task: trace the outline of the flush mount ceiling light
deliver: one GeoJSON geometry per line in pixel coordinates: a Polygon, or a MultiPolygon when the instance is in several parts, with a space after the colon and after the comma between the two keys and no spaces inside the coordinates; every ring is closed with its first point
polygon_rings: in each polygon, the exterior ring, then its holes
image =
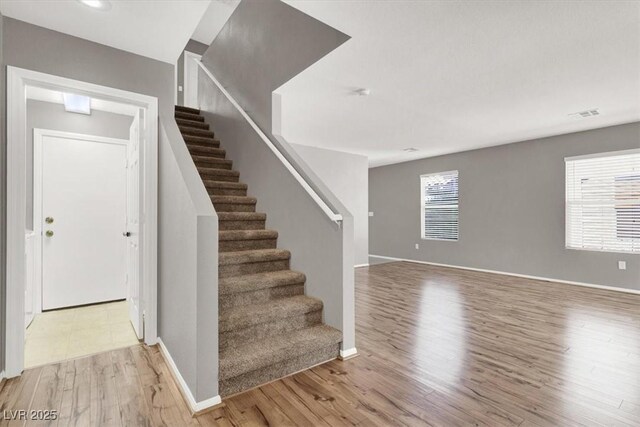
{"type": "Polygon", "coordinates": [[[354,91],[354,93],[360,96],[366,96],[370,95],[371,91],[370,89],[366,88],[359,88],[354,91]]]}
{"type": "Polygon", "coordinates": [[[111,3],[107,0],[76,0],[80,3],[88,7],[98,10],[106,11],[110,9],[111,9],[111,3]]]}
{"type": "Polygon", "coordinates": [[[411,147],[403,149],[404,152],[415,152],[419,150],[416,148],[411,147]]]}
{"type": "Polygon", "coordinates": [[[87,96],[73,94],[63,93],[63,97],[65,109],[68,112],[78,113],[82,114],[91,115],[91,98],[87,96]]]}

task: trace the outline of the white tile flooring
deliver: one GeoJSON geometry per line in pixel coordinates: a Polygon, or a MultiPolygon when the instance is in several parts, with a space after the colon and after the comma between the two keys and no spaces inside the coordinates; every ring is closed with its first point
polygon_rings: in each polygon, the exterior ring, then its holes
{"type": "Polygon", "coordinates": [[[128,317],[128,307],[126,301],[122,301],[46,312],[38,314],[26,330],[25,349],[25,367],[27,368],[74,358],[114,349],[138,344],[138,340],[128,317]]]}

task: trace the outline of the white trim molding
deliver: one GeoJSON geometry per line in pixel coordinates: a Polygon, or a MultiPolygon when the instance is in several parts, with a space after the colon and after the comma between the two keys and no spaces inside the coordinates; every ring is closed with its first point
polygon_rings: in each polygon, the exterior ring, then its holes
{"type": "Polygon", "coordinates": [[[341,349],[339,353],[339,358],[342,360],[347,360],[357,356],[358,355],[357,350],[355,347],[352,348],[344,350],[341,349]]]}
{"type": "Polygon", "coordinates": [[[168,350],[159,336],[157,341],[162,354],[169,367],[174,378],[178,384],[181,392],[192,413],[195,414],[205,410],[221,403],[221,397],[217,395],[197,403],[186,382],[180,373],[168,350]]]}
{"type": "Polygon", "coordinates": [[[572,281],[529,275],[493,270],[476,268],[432,262],[409,259],[369,254],[370,257],[386,259],[393,261],[399,261],[423,264],[444,267],[495,274],[510,276],[563,284],[613,291],[640,295],[640,290],[594,284],[582,282],[572,281]]]}
{"type": "Polygon", "coordinates": [[[141,147],[141,162],[143,171],[144,193],[142,197],[141,215],[142,269],[142,302],[145,313],[145,342],[150,345],[155,344],[157,337],[157,207],[158,185],[158,99],[154,97],[39,72],[7,66],[7,210],[6,221],[7,231],[6,278],[5,367],[5,373],[8,378],[20,375],[24,366],[24,348],[25,266],[26,192],[26,90],[27,86],[53,89],[135,106],[145,111],[143,124],[145,143],[141,147]]]}
{"type": "Polygon", "coordinates": [[[368,267],[371,264],[367,263],[363,263],[365,264],[359,264],[354,266],[354,268],[368,267]]]}

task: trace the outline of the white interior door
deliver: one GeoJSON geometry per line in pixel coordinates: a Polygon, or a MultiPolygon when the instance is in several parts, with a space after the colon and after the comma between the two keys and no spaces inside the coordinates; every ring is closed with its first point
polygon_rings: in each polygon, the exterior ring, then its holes
{"type": "Polygon", "coordinates": [[[125,168],[126,145],[104,138],[69,134],[65,136],[43,135],[41,140],[42,172],[41,197],[42,205],[40,222],[42,233],[42,294],[43,310],[121,299],[126,298],[125,277],[125,240],[122,235],[125,227],[126,172],[125,168]]]}
{"type": "Polygon", "coordinates": [[[184,56],[184,106],[194,108],[199,108],[198,103],[198,67],[197,61],[201,59],[201,56],[187,51],[185,51],[184,56]]]}
{"type": "Polygon", "coordinates": [[[130,128],[130,140],[127,147],[126,194],[126,268],[127,297],[130,319],[138,338],[143,338],[143,312],[140,306],[140,288],[141,280],[140,257],[140,227],[139,223],[140,211],[140,150],[143,133],[140,128],[142,110],[139,110],[134,119],[130,128]]]}

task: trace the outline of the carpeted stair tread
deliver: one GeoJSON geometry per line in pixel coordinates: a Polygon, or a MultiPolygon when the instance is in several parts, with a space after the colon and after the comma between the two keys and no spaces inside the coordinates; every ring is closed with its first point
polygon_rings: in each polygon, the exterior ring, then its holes
{"type": "Polygon", "coordinates": [[[209,130],[209,124],[206,123],[202,121],[192,120],[177,118],[176,119],[176,123],[177,123],[179,127],[184,127],[200,129],[209,130]]]}
{"type": "Polygon", "coordinates": [[[221,142],[211,137],[204,137],[192,135],[187,135],[183,134],[183,138],[188,145],[193,147],[195,146],[210,147],[214,147],[218,148],[221,142]]]}
{"type": "Polygon", "coordinates": [[[207,167],[217,168],[222,169],[226,169],[230,170],[232,167],[232,162],[233,161],[210,156],[194,155],[192,154],[192,158],[194,162],[207,167]]]}
{"type": "Polygon", "coordinates": [[[200,110],[198,109],[193,108],[189,107],[175,105],[175,111],[187,113],[200,115],[200,110]]]}
{"type": "Polygon", "coordinates": [[[208,177],[215,176],[218,180],[222,180],[222,178],[227,179],[225,180],[233,179],[235,183],[239,178],[240,173],[235,170],[230,170],[214,168],[207,167],[197,166],[197,169],[200,174],[208,177]]]}
{"type": "Polygon", "coordinates": [[[216,204],[231,204],[238,205],[242,204],[247,205],[254,205],[257,203],[257,199],[255,197],[241,196],[219,196],[213,195],[215,196],[210,196],[213,203],[216,204]]]}
{"type": "Polygon", "coordinates": [[[190,127],[178,126],[180,131],[183,135],[196,136],[203,137],[214,138],[214,132],[209,130],[199,129],[190,127]]]}
{"type": "Polygon", "coordinates": [[[213,180],[203,180],[204,184],[206,188],[217,188],[228,189],[247,190],[248,188],[247,184],[238,182],[215,181],[213,180]]]}
{"type": "Polygon", "coordinates": [[[313,351],[339,343],[342,339],[342,332],[326,325],[318,325],[312,327],[290,332],[263,340],[257,340],[242,346],[221,349],[219,363],[219,379],[224,380],[235,377],[244,373],[257,370],[313,351]]]}
{"type": "Polygon", "coordinates": [[[277,287],[299,284],[304,284],[307,278],[303,273],[291,270],[278,271],[224,278],[219,279],[219,295],[226,295],[245,292],[250,292],[277,287]]]}
{"type": "Polygon", "coordinates": [[[175,111],[174,116],[177,119],[191,120],[194,121],[204,122],[204,117],[198,114],[196,114],[185,112],[179,111],[175,111]]]}
{"type": "Polygon", "coordinates": [[[188,149],[192,155],[202,155],[206,156],[219,158],[224,159],[226,155],[226,150],[217,147],[211,146],[195,145],[187,144],[188,149]]]}
{"type": "Polygon", "coordinates": [[[218,217],[219,221],[257,221],[266,220],[266,213],[254,212],[219,212],[218,217]]]}
{"type": "Polygon", "coordinates": [[[265,230],[227,230],[219,231],[219,241],[245,240],[278,239],[278,232],[275,230],[263,229],[265,230]]]}
{"type": "Polygon", "coordinates": [[[289,260],[291,256],[290,252],[288,250],[280,249],[261,249],[257,250],[243,251],[219,253],[219,266],[229,265],[244,264],[260,262],[265,262],[285,260],[289,260]]]}
{"type": "Polygon", "coordinates": [[[279,319],[284,319],[316,311],[322,310],[323,305],[321,300],[303,295],[278,299],[266,304],[256,304],[230,308],[221,312],[219,318],[219,332],[222,333],[240,329],[244,329],[259,324],[267,323],[279,319]]]}

